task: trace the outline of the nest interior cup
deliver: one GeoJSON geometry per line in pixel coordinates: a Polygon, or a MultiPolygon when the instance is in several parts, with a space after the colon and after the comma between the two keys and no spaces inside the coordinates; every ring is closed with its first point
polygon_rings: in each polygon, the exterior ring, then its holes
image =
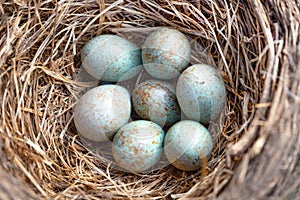
{"type": "Polygon", "coordinates": [[[299,120],[300,106],[299,95],[300,47],[300,6],[298,1],[285,0],[279,1],[264,1],[258,0],[231,2],[218,0],[212,1],[147,1],[95,1],[74,0],[66,1],[0,1],[0,134],[1,154],[0,175],[1,179],[0,196],[3,199],[152,199],[165,198],[230,199],[295,199],[300,196],[299,162],[300,130],[299,120]],[[112,163],[99,154],[89,151],[83,144],[74,125],[74,114],[73,109],[82,92],[97,85],[97,80],[81,81],[75,79],[82,67],[80,53],[86,43],[97,35],[106,34],[114,34],[127,39],[140,47],[148,35],[162,26],[177,29],[191,39],[191,64],[207,62],[217,68],[224,81],[226,88],[226,109],[220,123],[215,122],[220,127],[219,132],[213,139],[215,143],[210,160],[203,164],[200,170],[189,172],[180,171],[169,165],[146,174],[134,174],[118,170],[112,163]]]}

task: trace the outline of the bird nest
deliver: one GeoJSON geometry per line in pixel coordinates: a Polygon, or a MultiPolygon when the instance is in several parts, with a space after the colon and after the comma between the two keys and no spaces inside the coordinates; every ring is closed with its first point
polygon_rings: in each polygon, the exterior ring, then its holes
{"type": "Polygon", "coordinates": [[[281,198],[292,199],[300,196],[300,166],[300,123],[300,60],[300,2],[291,0],[269,1],[252,0],[248,1],[170,0],[152,1],[148,0],[132,1],[77,0],[45,1],[40,0],[30,1],[17,0],[9,1],[0,2],[0,133],[1,143],[0,192],[3,199],[107,199],[165,199],[176,198],[215,199],[252,199],[281,198]],[[226,84],[227,96],[227,105],[211,159],[199,171],[185,172],[178,170],[171,166],[165,166],[145,174],[133,174],[118,170],[100,156],[88,150],[79,138],[73,123],[73,109],[82,90],[90,87],[96,83],[78,81],[77,77],[81,67],[80,52],[86,42],[97,35],[111,33],[126,37],[132,33],[144,33],[160,26],[174,27],[202,46],[220,72],[226,84]]]}

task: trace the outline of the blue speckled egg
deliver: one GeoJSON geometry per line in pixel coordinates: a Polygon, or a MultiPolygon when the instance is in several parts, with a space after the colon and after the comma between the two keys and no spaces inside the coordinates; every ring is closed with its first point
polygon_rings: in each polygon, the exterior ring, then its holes
{"type": "Polygon", "coordinates": [[[191,53],[191,47],[189,42],[185,35],[177,30],[169,28],[162,28],[150,34],[146,39],[142,47],[142,58],[144,67],[147,72],[153,77],[161,80],[165,80],[174,78],[180,75],[183,69],[189,64],[191,53]]]}
{"type": "Polygon", "coordinates": [[[203,163],[201,162],[205,159],[208,160],[212,152],[213,146],[213,142],[210,134],[208,130],[204,126],[197,122],[189,120],[185,120],[175,124],[170,128],[165,137],[164,144],[164,151],[167,158],[172,165],[181,170],[188,171],[192,171],[200,169],[203,163]]]}
{"type": "Polygon", "coordinates": [[[163,142],[165,134],[161,127],[154,123],[149,121],[142,120],[138,120],[129,123],[122,127],[116,134],[113,140],[112,150],[112,154],[114,159],[118,165],[127,170],[131,172],[144,172],[150,169],[160,160],[163,149],[163,142]]]}
{"type": "Polygon", "coordinates": [[[102,85],[94,88],[86,92],[79,100],[75,108],[74,117],[74,122],[79,134],[86,138],[90,140],[99,142],[108,140],[113,138],[113,136],[121,126],[125,125],[128,121],[130,117],[131,110],[131,106],[130,95],[128,91],[121,86],[115,85],[102,85]]]}
{"type": "Polygon", "coordinates": [[[90,75],[97,79],[104,81],[116,82],[121,81],[127,80],[137,75],[141,71],[142,67],[141,54],[139,48],[129,41],[125,39],[115,35],[106,34],[95,37],[86,43],[82,50],[81,55],[82,65],[90,75]]]}
{"type": "Polygon", "coordinates": [[[201,123],[206,124],[217,119],[220,115],[225,106],[226,100],[226,90],[223,79],[221,77],[218,72],[214,67],[204,64],[196,64],[186,69],[180,76],[177,83],[176,92],[177,98],[182,111],[189,119],[201,122],[201,123]]]}
{"type": "Polygon", "coordinates": [[[144,119],[150,120],[158,124],[163,127],[164,126],[169,126],[179,121],[181,117],[181,113],[180,109],[175,93],[175,89],[169,84],[165,82],[156,80],[148,80],[143,82],[135,88],[132,94],[132,101],[134,109],[139,116],[144,119]]]}

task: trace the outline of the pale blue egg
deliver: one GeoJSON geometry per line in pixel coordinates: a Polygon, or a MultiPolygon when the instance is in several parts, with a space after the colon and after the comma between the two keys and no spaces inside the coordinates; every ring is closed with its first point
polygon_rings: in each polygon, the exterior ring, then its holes
{"type": "Polygon", "coordinates": [[[144,67],[147,72],[153,77],[162,80],[166,80],[174,78],[178,76],[182,71],[189,64],[191,53],[191,47],[189,42],[186,36],[179,31],[175,29],[167,28],[161,28],[154,32],[149,35],[146,39],[142,47],[142,58],[144,67]]]}
{"type": "Polygon", "coordinates": [[[114,137],[113,141],[112,150],[112,154],[114,159],[119,166],[131,172],[145,172],[150,169],[157,164],[161,157],[163,149],[164,132],[160,126],[150,121],[140,120],[128,123],[124,126],[118,131],[114,137]]]}
{"type": "Polygon", "coordinates": [[[97,79],[104,81],[116,82],[121,81],[127,80],[137,75],[141,71],[142,67],[141,53],[139,48],[135,45],[129,41],[121,37],[114,35],[107,34],[95,37],[86,43],[82,50],[81,55],[82,64],[86,71],[92,76],[97,79]]]}
{"type": "Polygon", "coordinates": [[[167,158],[172,165],[181,170],[188,171],[192,171],[200,169],[203,164],[209,159],[212,152],[213,146],[213,142],[210,134],[208,130],[204,126],[197,122],[189,120],[185,120],[175,124],[170,128],[165,137],[164,144],[164,151],[167,158]]]}
{"type": "Polygon", "coordinates": [[[124,87],[116,85],[103,85],[94,88],[86,92],[79,100],[75,108],[74,117],[74,122],[79,134],[86,138],[90,140],[99,142],[108,140],[113,138],[113,136],[121,126],[125,125],[128,121],[130,117],[131,109],[131,105],[130,94],[124,87]]]}
{"type": "Polygon", "coordinates": [[[132,94],[132,98],[133,106],[136,112],[141,118],[153,121],[161,126],[169,126],[179,121],[181,117],[181,113],[180,109],[175,93],[175,87],[166,82],[155,80],[147,80],[138,85],[134,90],[132,94]]]}
{"type": "Polygon", "coordinates": [[[204,64],[197,64],[187,68],[180,76],[177,83],[176,89],[176,93],[178,101],[182,111],[189,119],[197,121],[202,123],[207,124],[212,121],[217,120],[225,106],[226,100],[226,90],[224,82],[218,72],[214,67],[204,64]]]}

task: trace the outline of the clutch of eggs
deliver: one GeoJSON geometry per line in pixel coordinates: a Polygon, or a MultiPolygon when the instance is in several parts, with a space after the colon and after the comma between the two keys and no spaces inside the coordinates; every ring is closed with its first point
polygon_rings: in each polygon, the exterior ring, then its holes
{"type": "Polygon", "coordinates": [[[224,108],[226,101],[226,91],[224,81],[214,67],[204,64],[196,64],[188,67],[190,61],[191,51],[190,43],[184,34],[174,29],[168,28],[161,28],[149,35],[142,46],[141,50],[134,44],[127,40],[118,36],[106,34],[98,36],[90,40],[84,47],[81,54],[83,66],[89,74],[107,84],[96,87],[85,93],[79,100],[75,108],[74,121],[79,134],[88,139],[99,142],[112,141],[112,150],[113,158],[119,166],[131,172],[144,172],[152,168],[159,160],[163,152],[174,167],[186,171],[200,170],[202,160],[210,157],[213,147],[213,143],[210,133],[204,126],[217,119],[224,108]],[[144,81],[137,86],[131,94],[123,87],[111,83],[130,79],[139,74],[143,67],[153,79],[144,81]],[[142,120],[133,121],[128,123],[133,108],[142,120]],[[165,81],[178,77],[176,87],[165,81]],[[182,113],[186,115],[188,120],[180,121],[182,113]],[[166,134],[162,128],[170,127],[166,134]]]}

